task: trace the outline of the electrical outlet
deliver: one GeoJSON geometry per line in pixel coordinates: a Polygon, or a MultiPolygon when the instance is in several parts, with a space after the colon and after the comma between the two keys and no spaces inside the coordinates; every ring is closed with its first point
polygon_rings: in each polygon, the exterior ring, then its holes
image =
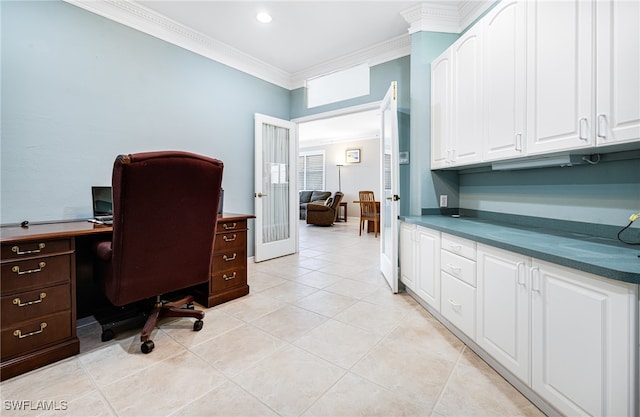
{"type": "Polygon", "coordinates": [[[448,196],[446,195],[440,195],[440,207],[448,207],[448,196]]]}

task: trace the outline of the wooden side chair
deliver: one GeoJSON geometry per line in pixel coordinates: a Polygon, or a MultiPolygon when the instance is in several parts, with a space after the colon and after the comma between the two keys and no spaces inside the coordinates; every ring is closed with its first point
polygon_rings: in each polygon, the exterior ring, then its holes
{"type": "Polygon", "coordinates": [[[374,229],[375,237],[378,237],[380,218],[380,214],[377,207],[373,191],[359,191],[360,215],[360,221],[359,234],[361,237],[365,221],[369,222],[374,221],[374,229]]]}

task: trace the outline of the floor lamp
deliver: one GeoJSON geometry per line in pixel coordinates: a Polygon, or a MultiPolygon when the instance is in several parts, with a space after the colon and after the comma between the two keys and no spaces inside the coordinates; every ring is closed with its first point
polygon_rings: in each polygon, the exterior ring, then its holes
{"type": "Polygon", "coordinates": [[[342,192],[341,191],[341,167],[344,165],[340,164],[335,165],[338,167],[339,173],[339,187],[338,191],[342,192]]]}

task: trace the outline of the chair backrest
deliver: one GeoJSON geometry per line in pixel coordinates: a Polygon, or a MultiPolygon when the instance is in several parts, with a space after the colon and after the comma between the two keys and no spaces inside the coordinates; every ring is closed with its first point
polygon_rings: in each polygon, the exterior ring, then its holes
{"type": "Polygon", "coordinates": [[[168,151],[143,153],[119,156],[114,163],[112,180],[113,198],[113,229],[111,273],[102,285],[106,294],[114,304],[120,305],[184,288],[205,282],[209,279],[223,169],[223,163],[218,160],[185,152],[168,151]]]}
{"type": "Polygon", "coordinates": [[[331,207],[333,210],[337,210],[344,196],[345,195],[341,192],[339,191],[334,194],[334,195],[331,207]]]}
{"type": "Polygon", "coordinates": [[[373,218],[377,216],[377,207],[375,202],[374,191],[359,191],[359,201],[360,207],[361,217],[366,217],[373,218]]]}

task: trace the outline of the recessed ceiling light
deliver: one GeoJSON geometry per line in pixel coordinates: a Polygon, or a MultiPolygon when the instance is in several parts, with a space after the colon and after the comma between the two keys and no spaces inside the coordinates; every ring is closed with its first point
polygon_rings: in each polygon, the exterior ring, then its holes
{"type": "Polygon", "coordinates": [[[272,16],[265,12],[261,12],[257,14],[256,18],[259,22],[264,23],[270,23],[272,20],[272,16]]]}

